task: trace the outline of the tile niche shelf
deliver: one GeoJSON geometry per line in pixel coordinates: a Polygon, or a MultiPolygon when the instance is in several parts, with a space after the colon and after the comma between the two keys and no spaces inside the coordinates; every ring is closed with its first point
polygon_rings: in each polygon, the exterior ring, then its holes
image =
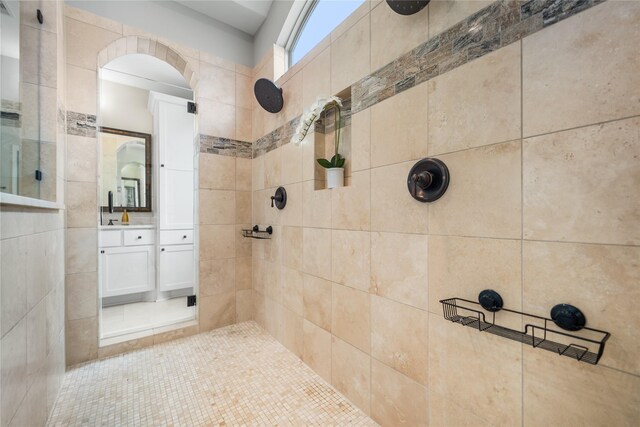
{"type": "MultiPolygon", "coordinates": [[[[326,182],[325,169],[318,164],[316,159],[323,158],[329,159],[334,155],[334,150],[335,132],[334,134],[335,120],[334,109],[333,108],[322,113],[320,119],[316,121],[313,139],[314,147],[314,170],[315,190],[326,190],[326,182]]],[[[351,103],[351,86],[335,95],[343,100],[343,106],[341,114],[342,125],[341,130],[341,141],[339,151],[346,159],[344,170],[345,186],[349,186],[351,181],[351,164],[352,160],[351,139],[351,103]]]]}

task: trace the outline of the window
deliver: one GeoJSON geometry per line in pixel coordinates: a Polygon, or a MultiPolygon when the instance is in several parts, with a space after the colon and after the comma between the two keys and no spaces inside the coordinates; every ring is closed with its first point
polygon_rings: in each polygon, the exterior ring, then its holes
{"type": "Polygon", "coordinates": [[[308,0],[312,2],[310,8],[308,8],[301,24],[293,34],[289,57],[291,65],[295,64],[303,57],[325,37],[362,4],[366,0],[308,0]]]}

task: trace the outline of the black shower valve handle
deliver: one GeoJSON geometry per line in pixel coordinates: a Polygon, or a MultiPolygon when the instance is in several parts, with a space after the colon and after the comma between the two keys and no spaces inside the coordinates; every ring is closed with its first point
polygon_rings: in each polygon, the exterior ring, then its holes
{"type": "Polygon", "coordinates": [[[417,193],[417,188],[419,187],[424,190],[430,186],[433,181],[433,175],[427,171],[423,171],[419,173],[415,173],[410,177],[414,183],[413,190],[414,197],[417,193]]]}

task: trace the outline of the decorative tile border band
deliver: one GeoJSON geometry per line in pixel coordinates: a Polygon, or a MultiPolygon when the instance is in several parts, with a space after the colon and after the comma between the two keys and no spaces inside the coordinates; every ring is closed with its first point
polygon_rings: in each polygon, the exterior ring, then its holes
{"type": "Polygon", "coordinates": [[[605,0],[531,0],[523,2],[516,0],[500,0],[470,16],[354,84],[352,88],[354,112],[361,111],[392,96],[454,69],[512,43],[601,2],[605,0]]]}
{"type": "Polygon", "coordinates": [[[207,153],[228,156],[246,158],[252,158],[252,142],[243,141],[201,134],[199,138],[200,143],[199,146],[200,153],[207,153]]]}
{"type": "Polygon", "coordinates": [[[96,115],[92,115],[71,111],[67,111],[67,125],[66,130],[67,134],[95,138],[96,136],[96,115]]]}
{"type": "MultiPolygon", "coordinates": [[[[538,31],[572,16],[606,0],[499,0],[470,16],[355,83],[351,86],[352,104],[352,113],[357,113],[417,85],[524,38],[538,31]]],[[[299,119],[298,117],[257,140],[254,146],[254,158],[288,143],[299,119]]]]}
{"type": "MultiPolygon", "coordinates": [[[[294,134],[301,116],[298,116],[290,121],[271,132],[260,138],[255,142],[253,152],[253,158],[258,157],[283,145],[289,143],[294,134]]],[[[333,109],[329,109],[315,122],[315,132],[323,134],[333,132],[335,126],[333,109]]],[[[342,127],[350,126],[352,114],[351,106],[352,104],[351,99],[343,100],[342,121],[342,127]]]]}

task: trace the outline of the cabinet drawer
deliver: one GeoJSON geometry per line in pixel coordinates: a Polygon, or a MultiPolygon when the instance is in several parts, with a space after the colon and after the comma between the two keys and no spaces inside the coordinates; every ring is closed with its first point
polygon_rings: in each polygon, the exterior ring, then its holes
{"type": "Polygon", "coordinates": [[[160,245],[183,244],[193,244],[193,230],[160,230],[160,245]]]}
{"type": "Polygon", "coordinates": [[[120,230],[110,230],[106,231],[99,231],[99,247],[118,247],[122,245],[122,240],[121,236],[122,234],[120,230]]]}
{"type": "Polygon", "coordinates": [[[155,241],[154,236],[154,230],[126,230],[123,232],[124,236],[124,246],[130,246],[147,245],[154,244],[155,241]]]}

